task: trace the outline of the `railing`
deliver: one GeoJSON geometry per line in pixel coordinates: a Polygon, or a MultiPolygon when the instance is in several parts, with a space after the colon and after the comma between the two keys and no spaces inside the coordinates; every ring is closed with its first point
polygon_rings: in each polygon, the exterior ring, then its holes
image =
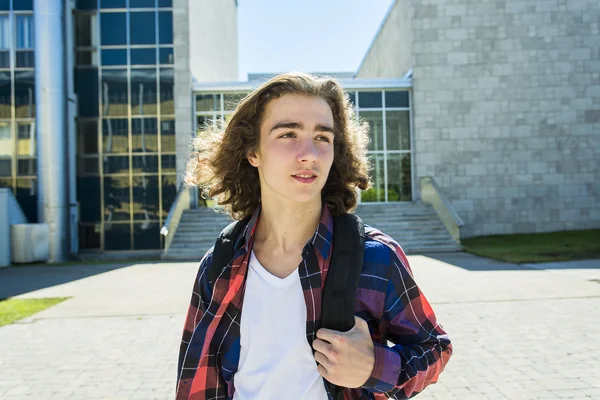
{"type": "Polygon", "coordinates": [[[171,207],[167,217],[162,227],[160,232],[165,238],[165,243],[163,255],[167,254],[173,239],[177,227],[184,211],[190,208],[191,202],[191,191],[185,183],[181,183],[178,190],[176,197],[171,207]]]}
{"type": "Polygon", "coordinates": [[[464,223],[458,214],[447,199],[442,193],[439,187],[433,178],[429,176],[420,177],[420,188],[422,201],[426,203],[431,204],[434,209],[452,237],[460,245],[460,228],[464,226],[464,223]]]}

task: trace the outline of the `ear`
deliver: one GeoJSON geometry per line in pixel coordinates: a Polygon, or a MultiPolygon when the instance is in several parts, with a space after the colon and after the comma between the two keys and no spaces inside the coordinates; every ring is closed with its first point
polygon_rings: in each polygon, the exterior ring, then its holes
{"type": "Polygon", "coordinates": [[[256,151],[254,150],[247,152],[247,159],[251,166],[256,167],[258,167],[260,164],[258,155],[256,151]]]}

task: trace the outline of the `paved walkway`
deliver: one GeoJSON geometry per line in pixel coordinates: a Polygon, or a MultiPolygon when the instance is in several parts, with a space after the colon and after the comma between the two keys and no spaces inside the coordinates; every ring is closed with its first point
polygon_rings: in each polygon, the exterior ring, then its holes
{"type": "MultiPolygon", "coordinates": [[[[0,399],[173,399],[177,353],[183,320],[198,263],[158,263],[153,264],[65,267],[32,267],[0,269],[0,296],[43,297],[73,296],[69,300],[18,323],[0,328],[0,399]]],[[[439,382],[417,397],[422,400],[443,399],[600,399],[600,261],[567,264],[518,266],[479,258],[461,253],[409,257],[418,283],[433,304],[440,320],[453,339],[454,355],[439,382]]]]}

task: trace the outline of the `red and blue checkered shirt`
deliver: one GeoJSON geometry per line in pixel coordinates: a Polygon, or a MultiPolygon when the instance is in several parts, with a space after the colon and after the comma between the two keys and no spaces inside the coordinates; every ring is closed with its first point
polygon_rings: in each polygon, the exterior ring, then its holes
{"type": "MultiPolygon", "coordinates": [[[[452,346],[446,333],[438,322],[432,308],[415,282],[406,256],[401,248],[393,239],[372,227],[366,226],[364,261],[356,297],[355,315],[367,321],[375,347],[375,363],[371,376],[361,388],[343,390],[346,399],[407,399],[419,393],[427,386],[437,381],[452,353],[452,346]],[[388,346],[387,341],[393,342],[394,346],[388,346]]],[[[236,242],[234,258],[212,286],[209,282],[207,271],[212,263],[212,248],[202,259],[193,288],[192,298],[185,323],[178,364],[177,400],[232,399],[235,390],[233,382],[240,356],[240,319],[249,258],[260,210],[256,210],[245,231],[236,242]]],[[[320,319],[322,294],[332,249],[333,219],[327,207],[323,207],[321,221],[313,238],[306,244],[298,270],[305,299],[307,312],[306,335],[311,348],[317,332],[321,327],[320,319]],[[310,252],[317,257],[318,263],[307,262],[310,252]]],[[[332,398],[327,381],[325,381],[328,397],[332,398]]]]}

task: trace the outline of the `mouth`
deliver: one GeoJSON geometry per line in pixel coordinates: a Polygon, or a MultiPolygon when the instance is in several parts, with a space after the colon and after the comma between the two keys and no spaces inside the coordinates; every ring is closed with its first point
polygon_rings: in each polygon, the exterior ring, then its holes
{"type": "Polygon", "coordinates": [[[302,183],[310,183],[314,182],[317,178],[317,175],[310,173],[299,173],[301,174],[292,175],[293,178],[302,183]]]}

